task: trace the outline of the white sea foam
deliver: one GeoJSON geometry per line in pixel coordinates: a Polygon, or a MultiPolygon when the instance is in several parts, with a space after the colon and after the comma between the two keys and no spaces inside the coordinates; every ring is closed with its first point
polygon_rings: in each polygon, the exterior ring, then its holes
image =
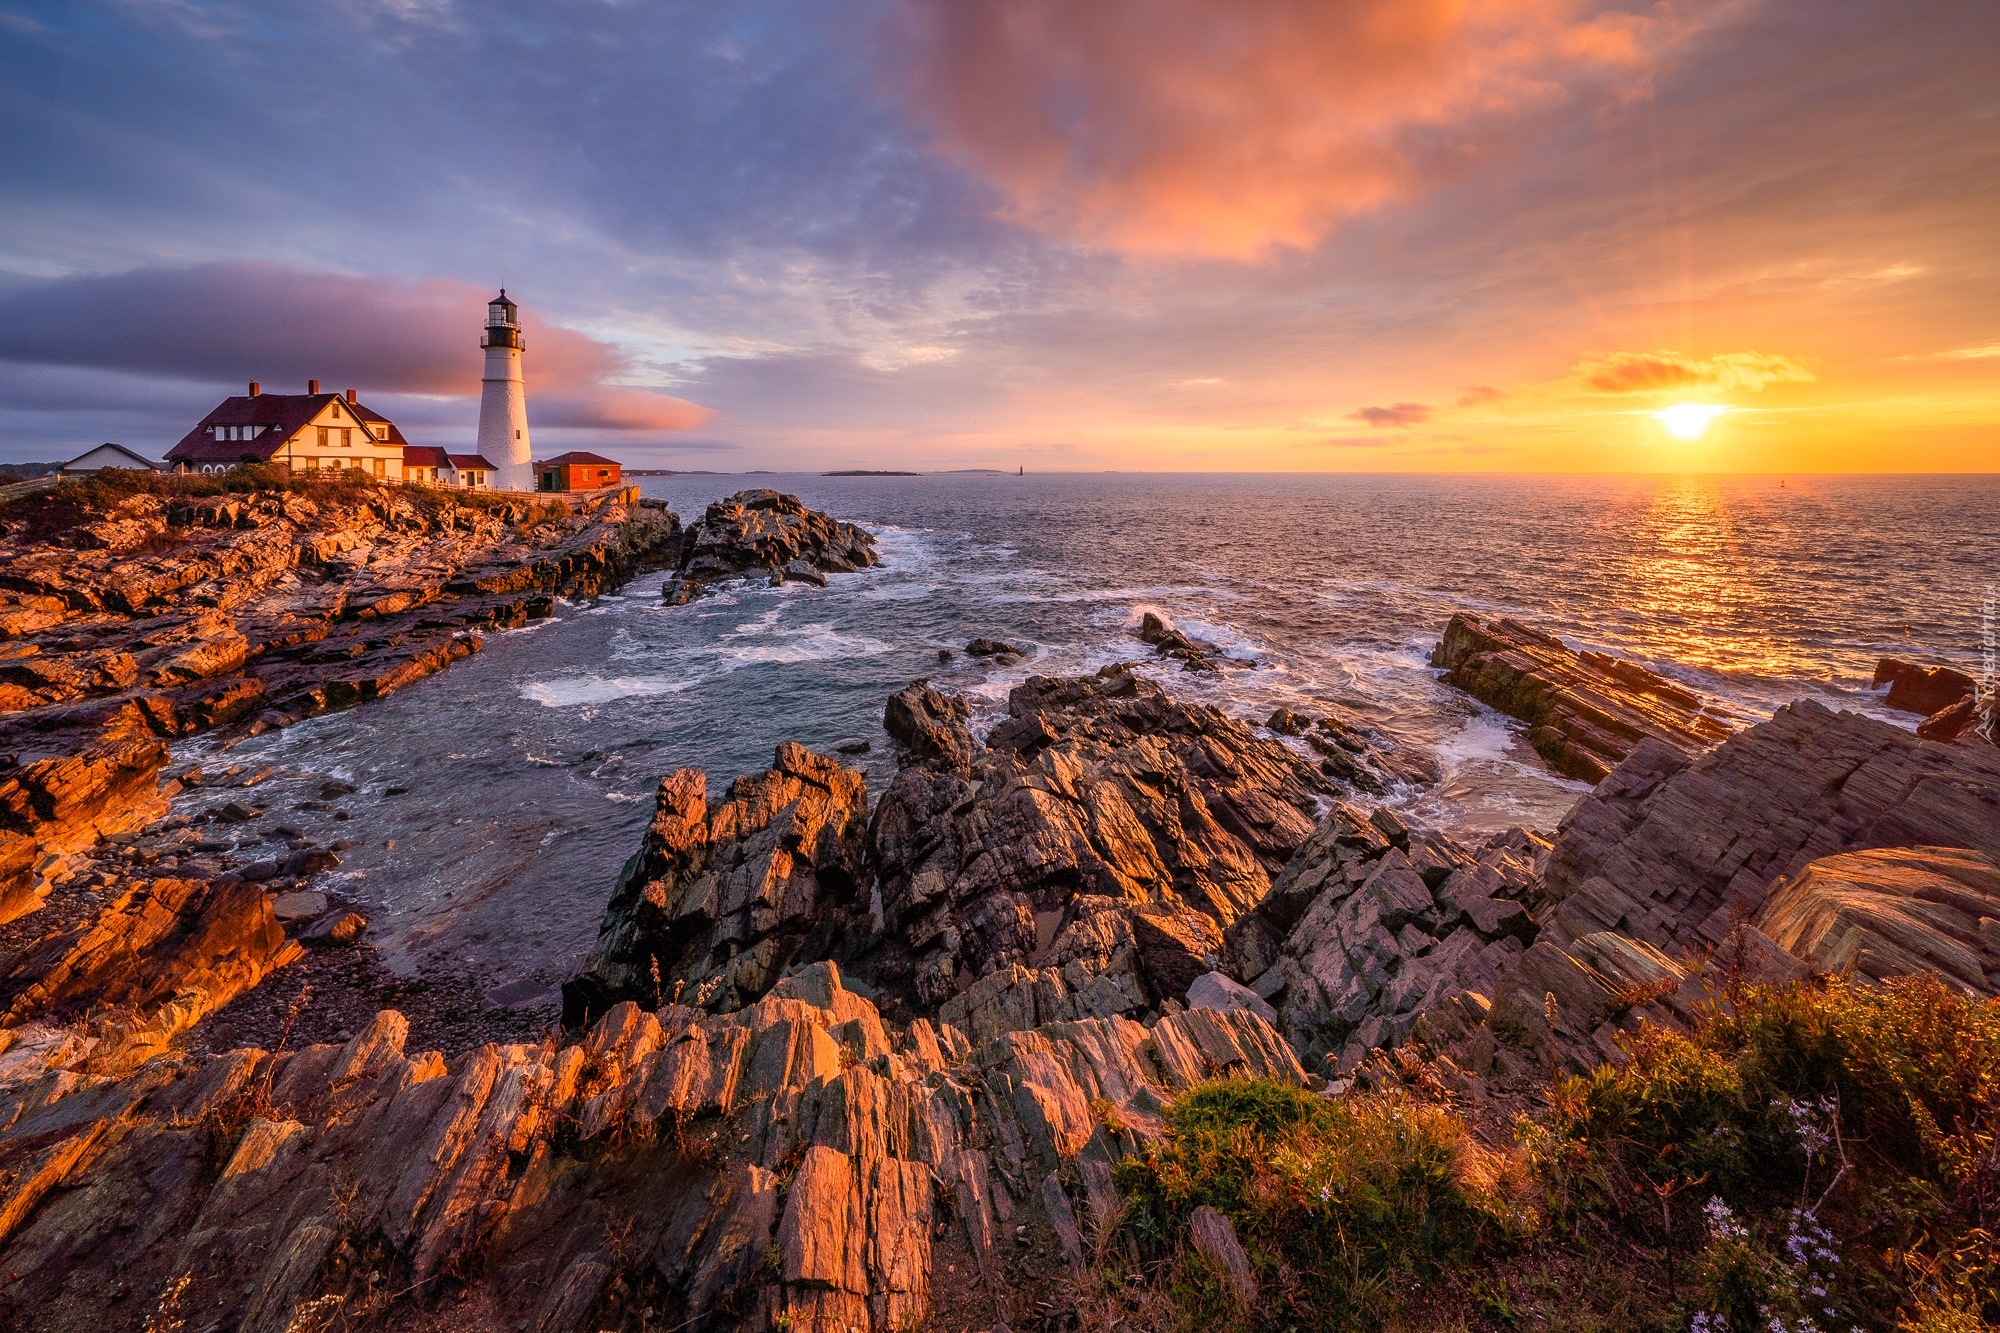
{"type": "Polygon", "coordinates": [[[700,683],[703,676],[623,676],[607,677],[585,674],[528,682],[520,687],[520,696],[548,707],[568,707],[605,703],[627,698],[678,694],[700,683]]]}

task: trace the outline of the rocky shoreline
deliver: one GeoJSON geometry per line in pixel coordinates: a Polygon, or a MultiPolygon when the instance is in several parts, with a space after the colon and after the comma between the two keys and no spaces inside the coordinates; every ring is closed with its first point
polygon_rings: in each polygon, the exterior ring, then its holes
{"type": "MultiPolygon", "coordinates": [[[[1432,659],[1447,682],[1518,718],[1553,769],[1597,783],[1555,830],[1517,829],[1471,844],[1398,818],[1379,794],[1436,779],[1426,760],[1333,718],[1281,712],[1260,726],[1181,698],[1132,665],[1022,682],[982,737],[964,699],[917,681],[884,701],[898,767],[879,797],[839,758],[788,744],[712,802],[700,769],[663,775],[644,841],[610,890],[594,959],[564,987],[562,1031],[417,1053],[408,1018],[386,1006],[328,1033],[296,979],[313,969],[356,1005],[369,998],[340,904],[310,896],[335,847],[303,843],[251,862],[203,826],[147,827],[172,727],[276,725],[388,689],[475,630],[534,614],[535,598],[603,591],[646,563],[673,568],[669,602],[734,576],[812,581],[875,561],[867,535],[774,493],[744,492],[683,533],[670,512],[623,505],[577,516],[423,514],[276,499],[246,528],[188,522],[184,562],[248,560],[230,534],[283,527],[255,549],[291,545],[199,602],[194,579],[140,609],[81,608],[14,636],[18,704],[6,714],[23,835],[77,845],[40,868],[0,949],[0,1308],[10,1326],[531,1329],[1069,1327],[1077,1315],[1056,1301],[1119,1244],[1128,1174],[1161,1144],[1177,1098],[1220,1077],[1261,1080],[1331,1102],[1381,1093],[1442,1100],[1502,1136],[1562,1072],[1626,1066],[1644,1033],[1688,1033],[1748,985],[1843,974],[1865,985],[1922,972],[1983,1001],[2000,994],[2000,751],[1969,725],[1941,740],[1803,701],[1747,726],[1667,679],[1512,622],[1453,616],[1432,659]],[[116,773],[115,745],[143,779],[73,777],[68,805],[40,796],[58,772],[116,773]],[[204,1020],[233,998],[248,1042],[225,1048],[204,1020]],[[161,668],[220,641],[214,671],[180,680],[161,668]],[[305,560],[333,522],[360,524],[369,537],[305,560]],[[461,555],[412,564],[427,535],[461,555]],[[233,690],[256,706],[200,710],[233,690]]],[[[0,580],[24,626],[63,598],[40,537],[36,551],[0,549],[0,580]]],[[[1256,1286],[1229,1219],[1210,1208],[1186,1240],[1215,1271],[1256,1286]]],[[[1188,671],[1219,670],[1217,654],[1161,622],[1144,641],[1188,671]]],[[[1910,698],[1964,711],[1949,679],[1884,666],[1910,698]]],[[[179,773],[254,811],[254,772],[179,773]]],[[[111,531],[94,518],[97,566],[158,538],[111,531]]]]}

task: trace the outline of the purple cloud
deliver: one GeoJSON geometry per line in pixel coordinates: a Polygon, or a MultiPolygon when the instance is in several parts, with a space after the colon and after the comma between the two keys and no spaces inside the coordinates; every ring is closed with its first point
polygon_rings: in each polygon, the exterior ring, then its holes
{"type": "Polygon", "coordinates": [[[1432,415],[1432,408],[1425,403],[1404,401],[1387,406],[1368,406],[1350,414],[1351,418],[1378,427],[1406,427],[1422,423],[1432,415]]]}

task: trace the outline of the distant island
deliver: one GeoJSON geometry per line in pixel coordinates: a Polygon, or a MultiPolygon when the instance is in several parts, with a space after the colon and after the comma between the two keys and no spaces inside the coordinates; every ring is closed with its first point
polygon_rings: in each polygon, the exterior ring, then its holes
{"type": "Polygon", "coordinates": [[[827,471],[820,475],[827,477],[876,477],[899,476],[921,476],[921,473],[910,471],[853,469],[827,471]]]}
{"type": "Polygon", "coordinates": [[[628,477],[643,476],[647,477],[693,475],[723,475],[712,470],[650,469],[640,469],[626,468],[623,474],[628,477]]]}

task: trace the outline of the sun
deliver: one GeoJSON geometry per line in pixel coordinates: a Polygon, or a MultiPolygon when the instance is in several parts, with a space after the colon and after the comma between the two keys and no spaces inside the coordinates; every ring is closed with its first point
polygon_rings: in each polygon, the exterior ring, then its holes
{"type": "Polygon", "coordinates": [[[1670,435],[1681,441],[1694,441],[1703,435],[1713,420],[1731,410],[1723,406],[1695,403],[1678,403],[1652,414],[1670,435]]]}

